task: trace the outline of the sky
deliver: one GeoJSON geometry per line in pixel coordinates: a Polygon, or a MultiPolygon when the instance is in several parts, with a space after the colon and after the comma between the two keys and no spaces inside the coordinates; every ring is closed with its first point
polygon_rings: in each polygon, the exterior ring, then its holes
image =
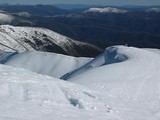
{"type": "Polygon", "coordinates": [[[6,3],[13,4],[85,4],[100,5],[117,5],[115,6],[120,5],[160,5],[160,0],[0,0],[0,4],[6,3]]]}

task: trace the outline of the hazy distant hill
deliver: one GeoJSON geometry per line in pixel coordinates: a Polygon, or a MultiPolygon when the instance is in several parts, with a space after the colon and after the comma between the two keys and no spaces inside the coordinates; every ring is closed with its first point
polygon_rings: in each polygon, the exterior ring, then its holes
{"type": "Polygon", "coordinates": [[[27,12],[34,15],[48,16],[57,15],[65,14],[69,13],[68,11],[64,10],[52,5],[43,5],[40,4],[36,5],[0,5],[0,9],[5,11],[13,13],[16,12],[27,12]]]}

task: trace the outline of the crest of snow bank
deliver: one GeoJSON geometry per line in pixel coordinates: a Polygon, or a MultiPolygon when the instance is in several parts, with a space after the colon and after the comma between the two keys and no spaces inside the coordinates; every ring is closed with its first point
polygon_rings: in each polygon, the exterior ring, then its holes
{"type": "Polygon", "coordinates": [[[128,11],[126,10],[120,9],[111,7],[107,7],[105,8],[91,8],[85,11],[85,13],[93,12],[94,13],[125,13],[128,11]]]}
{"type": "Polygon", "coordinates": [[[117,51],[119,51],[118,47],[110,47],[106,48],[105,52],[102,54],[98,56],[94,59],[85,65],[76,70],[69,73],[61,77],[65,80],[68,79],[77,75],[79,75],[83,73],[92,69],[94,69],[100,67],[104,65],[114,64],[115,63],[122,62],[128,59],[126,55],[118,53],[120,52],[117,51]]]}
{"type": "Polygon", "coordinates": [[[11,23],[14,18],[13,16],[3,13],[0,13],[0,24],[7,24],[11,23]]]}
{"type": "MultiPolygon", "coordinates": [[[[5,53],[1,55],[0,53],[0,58],[2,58],[3,58],[2,60],[0,59],[0,61],[2,61],[7,60],[6,61],[4,64],[13,66],[26,69],[32,71],[32,72],[36,72],[42,74],[52,76],[58,78],[59,78],[65,74],[78,68],[87,63],[91,60],[93,59],[89,58],[79,58],[63,55],[54,53],[42,52],[35,51],[31,52],[26,52],[17,54],[13,56],[14,55],[10,55],[12,56],[4,58],[5,57],[3,57],[5,53]]],[[[8,55],[7,53],[6,56],[8,55]]]]}

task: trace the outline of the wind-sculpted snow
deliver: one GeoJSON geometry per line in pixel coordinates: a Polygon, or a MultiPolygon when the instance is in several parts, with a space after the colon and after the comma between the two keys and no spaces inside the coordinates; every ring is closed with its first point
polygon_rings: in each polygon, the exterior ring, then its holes
{"type": "Polygon", "coordinates": [[[114,47],[110,47],[106,49],[104,53],[105,60],[105,64],[104,65],[112,64],[115,63],[122,62],[128,59],[126,55],[125,57],[125,54],[121,54],[117,52],[118,50],[118,48],[114,47]]]}
{"type": "Polygon", "coordinates": [[[127,60],[127,56],[126,56],[123,54],[117,53],[118,49],[117,47],[108,47],[110,48],[106,48],[105,52],[103,52],[105,53],[98,56],[93,60],[88,63],[80,68],[76,70],[66,74],[67,75],[65,75],[60,78],[66,80],[74,76],[79,75],[89,70],[99,67],[103,65],[105,65],[121,62],[127,60]]]}
{"type": "Polygon", "coordinates": [[[20,53],[15,55],[11,54],[11,56],[5,58],[8,54],[7,55],[4,53],[1,55],[0,53],[0,61],[3,61],[3,64],[10,65],[16,67],[23,68],[29,70],[33,72],[35,72],[46,75],[52,76],[58,78],[62,77],[63,75],[76,69],[87,63],[93,59],[91,58],[82,58],[84,57],[77,58],[54,53],[42,52],[34,51],[36,52],[28,52],[20,53]]]}

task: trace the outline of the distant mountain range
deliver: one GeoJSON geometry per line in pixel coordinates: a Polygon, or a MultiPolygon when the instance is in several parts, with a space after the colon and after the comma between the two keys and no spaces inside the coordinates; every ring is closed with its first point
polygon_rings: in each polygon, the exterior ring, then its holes
{"type": "Polygon", "coordinates": [[[39,4],[37,5],[0,5],[0,9],[11,13],[20,12],[27,12],[34,15],[48,16],[57,15],[70,13],[68,11],[64,10],[52,5],[43,5],[39,4]]]}
{"type": "Polygon", "coordinates": [[[55,4],[53,5],[59,8],[68,10],[79,9],[87,9],[93,7],[107,7],[104,5],[94,5],[80,4],[55,4]]]}
{"type": "Polygon", "coordinates": [[[16,26],[21,26],[40,27],[49,29],[68,37],[75,40],[87,43],[92,44],[103,49],[109,46],[114,45],[120,44],[139,47],[160,48],[160,6],[125,6],[117,7],[91,6],[83,7],[83,5],[79,8],[76,7],[73,9],[66,10],[61,8],[56,7],[52,5],[0,5],[0,16],[1,14],[0,23],[3,24],[8,24],[16,26]]]}

